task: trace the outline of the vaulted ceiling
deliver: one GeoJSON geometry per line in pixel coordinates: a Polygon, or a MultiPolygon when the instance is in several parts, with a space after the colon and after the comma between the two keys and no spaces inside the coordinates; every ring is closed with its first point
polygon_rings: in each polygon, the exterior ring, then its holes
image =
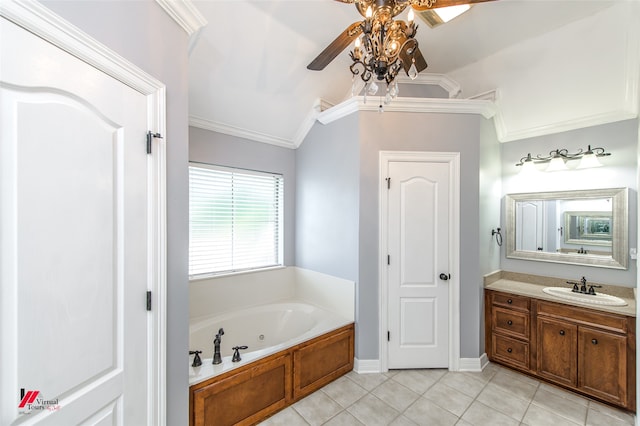
{"type": "MultiPolygon", "coordinates": [[[[362,18],[354,6],[331,0],[264,0],[250,1],[228,0],[194,0],[194,4],[208,22],[199,33],[190,56],[190,123],[195,126],[277,145],[293,147],[304,137],[304,123],[313,112],[314,105],[319,98],[335,104],[350,97],[351,79],[347,49],[322,71],[310,71],[305,68],[332,40],[350,24],[362,18]]],[[[611,0],[500,0],[475,5],[466,13],[446,24],[433,28],[418,19],[418,41],[429,66],[423,73],[446,74],[531,38],[546,33],[593,14],[614,4],[611,0]]]]}

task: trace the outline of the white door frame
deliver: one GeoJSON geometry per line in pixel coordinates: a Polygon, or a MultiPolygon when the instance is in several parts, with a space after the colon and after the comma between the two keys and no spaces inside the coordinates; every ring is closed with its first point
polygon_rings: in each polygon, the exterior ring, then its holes
{"type": "Polygon", "coordinates": [[[458,371],[460,362],[460,291],[459,258],[460,244],[459,240],[460,214],[460,153],[452,152],[385,151],[380,151],[379,158],[379,301],[379,352],[380,368],[382,372],[388,371],[388,343],[387,339],[388,321],[388,285],[387,266],[388,244],[388,192],[386,179],[389,162],[437,162],[450,164],[450,174],[449,211],[451,220],[449,234],[449,270],[452,278],[448,281],[449,290],[449,371],[458,371]]]}
{"type": "MultiPolygon", "coordinates": [[[[148,317],[148,390],[148,424],[164,426],[166,422],[166,224],[166,138],[154,139],[152,153],[148,158],[148,171],[147,178],[149,199],[147,209],[149,213],[147,233],[155,238],[150,239],[147,249],[148,255],[148,278],[147,289],[152,291],[152,309],[148,317]]],[[[2,0],[0,4],[0,15],[107,74],[146,96],[149,108],[148,130],[166,136],[166,114],[165,85],[122,57],[63,19],[38,2],[18,2],[14,0],[2,0]]]]}

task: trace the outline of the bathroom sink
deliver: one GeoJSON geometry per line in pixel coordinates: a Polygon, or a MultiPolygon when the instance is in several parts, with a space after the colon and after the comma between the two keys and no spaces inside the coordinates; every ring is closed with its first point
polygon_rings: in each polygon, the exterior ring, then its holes
{"type": "Polygon", "coordinates": [[[572,288],[558,287],[546,287],[542,290],[548,294],[564,299],[590,304],[612,306],[625,306],[628,304],[624,300],[618,297],[600,293],[593,295],[572,292],[572,288]]]}

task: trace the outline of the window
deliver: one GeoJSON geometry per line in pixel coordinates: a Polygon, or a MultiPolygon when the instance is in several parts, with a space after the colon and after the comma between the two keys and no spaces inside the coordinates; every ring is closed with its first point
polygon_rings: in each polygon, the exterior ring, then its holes
{"type": "Polygon", "coordinates": [[[189,169],[189,199],[190,210],[189,233],[189,277],[201,275],[220,274],[282,265],[282,237],[283,181],[282,175],[227,168],[203,164],[191,163],[189,169]]]}

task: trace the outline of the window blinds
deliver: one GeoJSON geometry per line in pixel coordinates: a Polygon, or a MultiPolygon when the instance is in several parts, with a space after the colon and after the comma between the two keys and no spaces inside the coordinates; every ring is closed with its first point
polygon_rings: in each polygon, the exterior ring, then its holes
{"type": "Polygon", "coordinates": [[[205,165],[191,164],[189,168],[189,200],[190,210],[189,233],[189,273],[191,277],[198,275],[226,273],[259,268],[282,265],[282,231],[283,177],[279,175],[205,165]]]}

